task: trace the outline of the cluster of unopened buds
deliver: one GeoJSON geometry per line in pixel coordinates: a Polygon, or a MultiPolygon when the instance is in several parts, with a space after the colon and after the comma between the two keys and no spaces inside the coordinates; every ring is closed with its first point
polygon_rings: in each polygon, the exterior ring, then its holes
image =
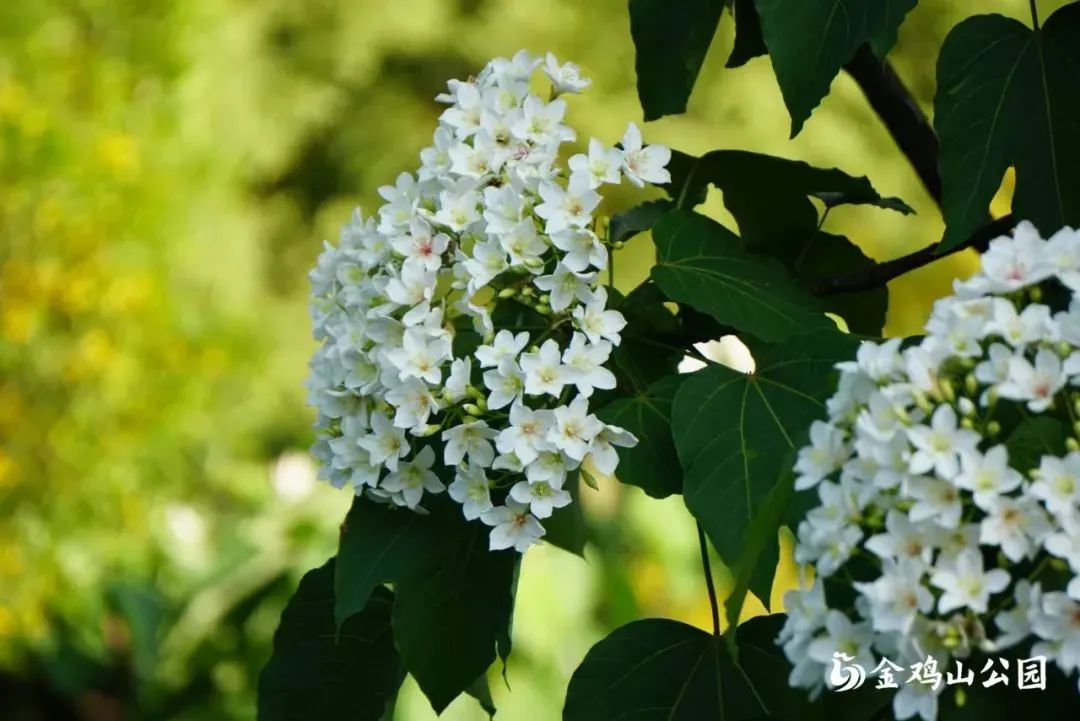
{"type": "Polygon", "coordinates": [[[591,139],[586,152],[560,161],[560,148],[576,135],[564,122],[567,93],[577,93],[589,84],[573,64],[535,58],[524,52],[490,61],[474,79],[448,82],[448,91],[436,98],[448,106],[415,174],[405,173],[379,193],[386,202],[372,218],[356,213],[335,247],[328,244],[311,274],[313,326],[319,345],[311,364],[310,401],[317,410],[315,454],[324,479],[371,499],[423,512],[426,497],[446,491],[467,518],[491,525],[490,548],[525,550],[546,532],[541,521],[572,501],[567,481],[588,457],[600,473],[611,474],[619,461],[614,446],[633,446],[637,439],[621,428],[601,422],[588,408],[593,391],[615,388],[616,378],[606,366],[626,321],[609,307],[603,280],[611,248],[595,215],[604,184],[667,183],[668,148],[643,145],[639,130],[631,123],[618,148],[591,139]],[[540,67],[550,83],[544,100],[531,89],[540,67]]]}
{"type": "MultiPolygon", "coordinates": [[[[871,669],[877,653],[909,666],[931,656],[941,661],[984,658],[1009,647],[1046,660],[1069,677],[1080,665],[1080,393],[1080,233],[1065,228],[1045,241],[1033,226],[1023,222],[1011,236],[992,240],[975,277],[956,284],[954,295],[937,302],[921,340],[862,344],[854,361],[840,364],[839,389],[827,405],[829,420],[815,423],[796,463],[796,488],[816,489],[820,502],[799,525],[796,560],[814,566],[816,576],[784,599],[789,617],[778,640],[793,665],[790,682],[818,693],[825,687],[836,654],[871,669]]],[[[942,686],[907,684],[895,694],[895,718],[936,719],[942,686]]]]}

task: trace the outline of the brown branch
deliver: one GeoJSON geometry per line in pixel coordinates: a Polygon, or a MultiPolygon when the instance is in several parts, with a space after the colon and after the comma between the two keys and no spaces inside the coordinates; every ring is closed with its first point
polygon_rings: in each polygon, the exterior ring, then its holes
{"type": "Polygon", "coordinates": [[[938,139],[927,117],[890,64],[879,60],[865,44],[844,67],[859,86],[869,102],[915,170],[926,189],[940,208],[943,187],[939,169],[939,144],[938,139]]]}
{"type": "Polygon", "coordinates": [[[984,224],[963,243],[942,251],[940,241],[902,257],[880,263],[862,272],[843,277],[822,279],[813,289],[814,294],[819,296],[866,291],[883,286],[895,278],[906,273],[965,249],[972,248],[983,251],[989,242],[995,238],[1010,232],[1018,221],[1011,214],[984,224]]]}

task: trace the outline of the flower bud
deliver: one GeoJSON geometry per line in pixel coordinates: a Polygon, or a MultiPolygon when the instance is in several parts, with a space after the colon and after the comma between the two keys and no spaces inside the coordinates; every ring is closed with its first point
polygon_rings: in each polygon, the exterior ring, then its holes
{"type": "Polygon", "coordinates": [[[991,420],[986,425],[986,432],[988,436],[995,437],[1000,434],[1001,430],[1001,426],[999,422],[991,420]]]}
{"type": "Polygon", "coordinates": [[[961,427],[968,430],[974,430],[975,424],[972,418],[968,417],[961,418],[960,425],[961,427]]]}
{"type": "Polygon", "coordinates": [[[469,403],[463,405],[463,410],[469,415],[474,416],[479,416],[483,414],[483,412],[477,404],[469,403]]]}
{"type": "Polygon", "coordinates": [[[977,410],[975,405],[968,397],[960,397],[957,402],[957,407],[961,415],[970,418],[975,416],[977,410]]]}
{"type": "Polygon", "coordinates": [[[620,250],[624,248],[626,244],[625,241],[620,240],[612,243],[612,248],[616,250],[620,250]]]}
{"type": "Polygon", "coordinates": [[[469,385],[466,389],[466,394],[467,396],[477,400],[485,398],[485,395],[483,391],[475,386],[469,385]]]}
{"type": "Polygon", "coordinates": [[[1071,452],[1075,452],[1080,451],[1080,441],[1073,437],[1066,438],[1066,446],[1067,450],[1071,452]]]}
{"type": "Polygon", "coordinates": [[[954,402],[956,398],[954,385],[950,379],[943,379],[939,381],[939,386],[942,395],[945,400],[950,403],[954,402]]]}
{"type": "Polygon", "coordinates": [[[1033,303],[1040,303],[1043,297],[1043,292],[1041,287],[1037,286],[1034,286],[1028,289],[1029,297],[1033,303]]]}
{"type": "Polygon", "coordinates": [[[502,289],[498,292],[497,297],[503,299],[511,298],[518,294],[518,289],[514,287],[510,287],[502,289]]]}
{"type": "Polygon", "coordinates": [[[429,437],[438,432],[442,427],[438,424],[427,424],[417,432],[413,433],[416,437],[429,437]]]}
{"type": "Polygon", "coordinates": [[[538,297],[539,303],[544,304],[550,304],[550,294],[544,293],[538,297]]]}
{"type": "Polygon", "coordinates": [[[544,263],[543,259],[536,257],[529,257],[524,260],[524,264],[527,268],[532,269],[543,267],[544,263]]]}
{"type": "Polygon", "coordinates": [[[970,373],[965,376],[964,381],[965,392],[966,392],[968,396],[975,396],[978,390],[978,384],[977,380],[973,374],[970,373]]]}

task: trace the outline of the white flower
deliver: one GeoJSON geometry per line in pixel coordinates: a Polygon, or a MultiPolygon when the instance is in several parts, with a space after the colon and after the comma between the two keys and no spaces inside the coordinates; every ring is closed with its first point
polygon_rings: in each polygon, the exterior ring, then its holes
{"type": "Polygon", "coordinates": [[[459,358],[452,361],[447,379],[443,387],[442,397],[446,401],[452,403],[459,401],[465,397],[471,380],[472,366],[470,358],[459,358]]]}
{"type": "Polygon", "coordinates": [[[853,623],[840,611],[828,611],[824,627],[825,635],[817,637],[811,642],[807,651],[808,656],[822,664],[831,664],[834,652],[840,652],[855,658],[851,663],[862,665],[867,671],[875,665],[871,652],[870,644],[872,639],[872,631],[867,623],[853,623]]]}
{"type": "Polygon", "coordinates": [[[906,481],[906,492],[916,502],[910,507],[909,515],[912,521],[921,521],[932,519],[943,528],[952,529],[959,525],[963,508],[960,492],[952,482],[926,477],[913,477],[906,481]]]}
{"type": "Polygon", "coordinates": [[[1004,398],[1026,401],[1028,409],[1034,412],[1044,412],[1053,401],[1054,396],[1064,385],[1066,381],[1060,358],[1053,352],[1045,348],[1039,348],[1033,364],[1022,357],[1010,357],[1007,377],[998,387],[999,394],[1004,398]]]}
{"type": "Polygon", "coordinates": [[[579,396],[569,405],[556,408],[553,412],[554,423],[547,436],[547,440],[569,457],[579,462],[583,460],[593,439],[603,430],[604,426],[595,416],[588,413],[588,403],[584,397],[579,396]]]}
{"type": "Polygon", "coordinates": [[[936,689],[931,685],[920,683],[903,683],[893,699],[893,712],[897,721],[902,721],[917,716],[926,721],[933,721],[937,718],[938,708],[938,697],[942,691],[943,686],[936,689]]]}
{"type": "Polygon", "coordinates": [[[497,410],[506,407],[516,400],[520,400],[525,389],[525,377],[521,369],[516,362],[509,358],[504,358],[496,369],[486,371],[483,375],[484,385],[491,391],[487,401],[488,409],[497,410]]]}
{"type": "Polygon", "coordinates": [[[455,479],[448,488],[449,495],[456,502],[462,505],[463,514],[466,520],[476,520],[494,507],[490,497],[490,484],[481,463],[471,462],[466,466],[458,468],[455,472],[455,479]]]}
{"type": "Polygon", "coordinates": [[[589,453],[596,471],[609,476],[614,474],[619,460],[615,447],[635,447],[639,440],[630,432],[618,426],[610,424],[605,424],[604,429],[593,438],[589,448],[589,453]]]}
{"type": "Polygon", "coordinates": [[[898,562],[886,559],[883,563],[882,575],[871,583],[856,583],[855,586],[871,603],[871,623],[875,631],[908,633],[919,614],[924,614],[931,610],[934,604],[934,597],[923,583],[926,567],[922,561],[909,555],[898,562]]]}
{"type": "Polygon", "coordinates": [[[411,378],[386,393],[385,397],[387,402],[396,408],[393,425],[402,429],[415,429],[427,424],[429,418],[432,413],[438,410],[438,405],[428,386],[421,380],[411,378]]]}
{"type": "Polygon", "coordinates": [[[398,466],[398,460],[409,454],[409,446],[405,439],[404,431],[396,426],[382,413],[375,412],[371,416],[371,433],[359,439],[358,444],[368,452],[371,464],[382,465],[392,471],[396,470],[398,466]]]}
{"type": "Polygon", "coordinates": [[[527,465],[536,459],[539,454],[553,447],[547,438],[553,423],[552,410],[533,410],[521,403],[514,403],[511,407],[508,427],[499,432],[496,442],[496,446],[500,453],[514,455],[522,465],[527,465]]]}
{"type": "Polygon", "coordinates": [[[925,522],[912,522],[906,514],[895,510],[890,510],[886,517],[886,533],[876,534],[865,541],[866,548],[882,558],[896,561],[911,560],[926,564],[932,559],[934,534],[932,527],[925,522]]]}
{"type": "Polygon", "coordinates": [[[555,268],[552,274],[539,276],[535,281],[536,287],[550,293],[550,303],[552,310],[557,312],[565,310],[575,300],[586,302],[593,300],[594,294],[591,286],[595,279],[595,273],[576,273],[560,262],[555,268]]]}
{"type": "Polygon", "coordinates": [[[399,463],[397,469],[389,474],[382,480],[380,487],[384,490],[400,495],[404,505],[410,508],[415,508],[422,498],[424,491],[431,493],[438,493],[446,490],[446,486],[440,481],[435,473],[430,470],[435,460],[435,454],[430,446],[424,446],[411,461],[399,463]]]}
{"type": "Polygon", "coordinates": [[[1051,456],[1045,456],[1041,459],[1037,474],[1037,479],[1031,486],[1030,490],[1033,495],[1043,501],[1049,511],[1056,514],[1067,514],[1080,504],[1080,453],[1072,452],[1062,459],[1051,456]]]}
{"type": "Polygon", "coordinates": [[[937,602],[940,613],[947,613],[958,608],[968,608],[979,613],[985,613],[988,609],[989,596],[1004,590],[1009,583],[1009,573],[1003,569],[984,570],[982,556],[978,550],[970,549],[959,554],[949,567],[933,569],[930,580],[933,585],[944,592],[937,602]]]}
{"type": "Polygon", "coordinates": [[[589,186],[588,179],[580,176],[573,176],[569,187],[565,189],[553,182],[542,182],[539,187],[539,192],[543,202],[535,207],[535,213],[546,221],[545,232],[550,235],[571,228],[584,228],[590,222],[592,212],[600,202],[600,196],[589,186]]]}
{"type": "Polygon", "coordinates": [[[1008,466],[1008,457],[1006,447],[998,444],[983,454],[973,450],[960,454],[961,470],[954,483],[959,487],[973,492],[973,501],[984,510],[988,510],[1001,494],[1008,493],[1019,487],[1023,479],[1020,473],[1008,466]]]}
{"type": "Polygon", "coordinates": [[[836,427],[820,421],[811,423],[810,432],[811,445],[800,450],[794,469],[798,475],[795,482],[795,490],[801,490],[811,488],[840,468],[850,455],[845,439],[845,433],[836,427]]]}
{"type": "Polygon", "coordinates": [[[605,288],[599,287],[592,292],[592,298],[574,308],[572,314],[578,329],[585,333],[590,342],[596,343],[602,339],[610,341],[614,345],[620,345],[620,332],[626,325],[626,320],[620,312],[606,309],[607,301],[607,292],[605,288]]]}
{"type": "Polygon", "coordinates": [[[586,398],[590,397],[595,389],[608,390],[615,388],[616,379],[613,373],[604,366],[612,352],[611,344],[607,341],[600,341],[596,343],[589,343],[585,335],[580,333],[574,333],[572,340],[562,356],[562,361],[570,371],[569,380],[577,388],[579,393],[586,398]]]}
{"type": "Polygon", "coordinates": [[[580,154],[573,156],[569,159],[568,164],[573,174],[587,178],[588,186],[594,190],[604,184],[619,184],[621,177],[622,153],[617,149],[607,147],[594,137],[590,142],[588,148],[588,155],[580,154]]]}
{"type": "MultiPolygon", "coordinates": [[[[620,182],[624,153],[591,139],[588,153],[567,162],[564,144],[577,136],[564,122],[567,106],[561,98],[546,102],[529,92],[541,60],[523,51],[510,58],[495,58],[467,82],[451,80],[435,100],[448,105],[415,174],[406,172],[378,191],[385,203],[367,219],[358,209],[342,229],[338,246],[326,243],[310,276],[312,332],[317,343],[306,390],[315,409],[317,477],[339,487],[350,487],[367,502],[393,503],[421,513],[424,494],[442,491],[441,474],[455,473],[449,494],[468,520],[495,519],[491,547],[523,550],[544,534],[538,518],[571,501],[562,484],[589,453],[597,467],[610,474],[618,467],[617,445],[632,446],[637,440],[621,428],[605,426],[588,412],[588,398],[598,389],[614,389],[615,377],[605,366],[626,322],[619,312],[607,309],[607,295],[596,280],[609,263],[608,249],[594,233],[600,186],[620,182]],[[498,498],[510,492],[505,506],[494,508],[489,471],[497,471],[498,498]],[[513,497],[525,498],[533,512],[522,511],[513,497]],[[522,316],[522,307],[536,306],[538,314],[522,316]]],[[[549,55],[544,69],[558,93],[579,91],[589,84],[572,63],[560,65],[549,55]]],[[[640,153],[655,176],[656,148],[640,153]]]]}
{"type": "Polygon", "coordinates": [[[507,499],[506,505],[493,508],[483,513],[480,517],[483,522],[493,528],[490,535],[489,547],[492,551],[510,548],[522,553],[539,541],[546,531],[529,511],[529,507],[512,499],[507,499]]]}
{"type": "Polygon", "coordinates": [[[1080,666],[1080,604],[1063,593],[1051,592],[1043,595],[1041,601],[1041,613],[1034,614],[1033,629],[1039,637],[1051,643],[1054,650],[1055,661],[1067,673],[1080,666]]]}
{"type": "Polygon", "coordinates": [[[491,344],[479,346],[475,351],[475,355],[481,367],[497,367],[506,359],[515,360],[520,352],[529,344],[529,332],[520,332],[515,334],[507,330],[500,330],[496,334],[491,344]]]}
{"type": "Polygon", "coordinates": [[[575,64],[570,62],[560,65],[554,55],[549,52],[546,56],[544,66],[544,72],[552,84],[554,94],[573,93],[579,93],[591,84],[591,80],[580,75],[580,68],[575,64]]]}
{"type": "Polygon", "coordinates": [[[450,357],[450,342],[443,337],[431,338],[423,329],[409,328],[403,335],[401,347],[387,351],[387,358],[399,371],[399,379],[404,382],[410,378],[417,378],[437,386],[441,381],[441,363],[450,357]]]}
{"type": "Polygon", "coordinates": [[[445,441],[444,452],[444,463],[449,466],[459,465],[467,456],[471,462],[478,464],[482,467],[489,467],[494,459],[494,450],[490,441],[496,437],[497,432],[489,427],[484,420],[468,420],[453,428],[443,431],[441,438],[445,441]]]}
{"type": "Polygon", "coordinates": [[[528,505],[531,513],[538,519],[549,518],[555,509],[564,507],[570,504],[572,499],[568,492],[545,481],[520,481],[511,488],[509,494],[512,499],[520,503],[528,505]]]}
{"type": "Polygon", "coordinates": [[[1033,498],[1023,496],[1018,498],[995,496],[986,509],[988,514],[981,522],[980,543],[999,546],[1006,557],[1015,562],[1019,562],[1034,552],[1038,548],[1050,529],[1050,525],[1042,508],[1033,498]]]}
{"type": "Polygon", "coordinates": [[[629,181],[640,187],[646,183],[657,184],[665,184],[671,181],[670,174],[665,168],[671,157],[671,150],[661,145],[652,145],[643,147],[641,134],[636,124],[630,122],[621,141],[623,153],[623,171],[629,181]]]}
{"type": "Polygon", "coordinates": [[[509,261],[511,265],[531,268],[543,266],[542,256],[548,249],[547,243],[538,235],[535,225],[531,219],[525,219],[500,236],[499,241],[503,251],[509,256],[509,261]]]}
{"type": "Polygon", "coordinates": [[[525,378],[524,385],[524,392],[529,395],[537,395],[546,394],[556,397],[560,395],[564,386],[570,381],[568,369],[561,363],[561,355],[557,343],[552,339],[547,339],[538,350],[525,353],[521,356],[520,366],[525,378]]]}
{"type": "Polygon", "coordinates": [[[915,474],[922,474],[933,470],[941,477],[951,479],[957,475],[959,468],[958,454],[973,451],[978,441],[978,435],[970,430],[959,428],[956,414],[950,405],[941,405],[933,414],[930,427],[919,425],[907,429],[908,438],[916,450],[912,455],[910,461],[910,471],[915,474]]]}
{"type": "Polygon", "coordinates": [[[575,273],[585,273],[589,267],[603,268],[607,266],[608,260],[608,251],[592,231],[587,229],[569,228],[555,232],[551,236],[552,245],[565,252],[562,258],[563,265],[569,270],[575,273]]]}

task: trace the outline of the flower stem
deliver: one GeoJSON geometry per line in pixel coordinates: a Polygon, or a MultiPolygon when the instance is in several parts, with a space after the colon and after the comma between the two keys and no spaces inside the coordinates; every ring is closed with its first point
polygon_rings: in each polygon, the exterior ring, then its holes
{"type": "Polygon", "coordinates": [[[714,636],[721,636],[719,613],[719,607],[709,558],[707,541],[701,523],[696,524],[703,569],[706,585],[710,603],[714,636]]]}
{"type": "Polygon", "coordinates": [[[1037,32],[1040,30],[1040,26],[1038,13],[1036,4],[1036,0],[1029,0],[1030,11],[1033,25],[1033,29],[1037,32]]]}

